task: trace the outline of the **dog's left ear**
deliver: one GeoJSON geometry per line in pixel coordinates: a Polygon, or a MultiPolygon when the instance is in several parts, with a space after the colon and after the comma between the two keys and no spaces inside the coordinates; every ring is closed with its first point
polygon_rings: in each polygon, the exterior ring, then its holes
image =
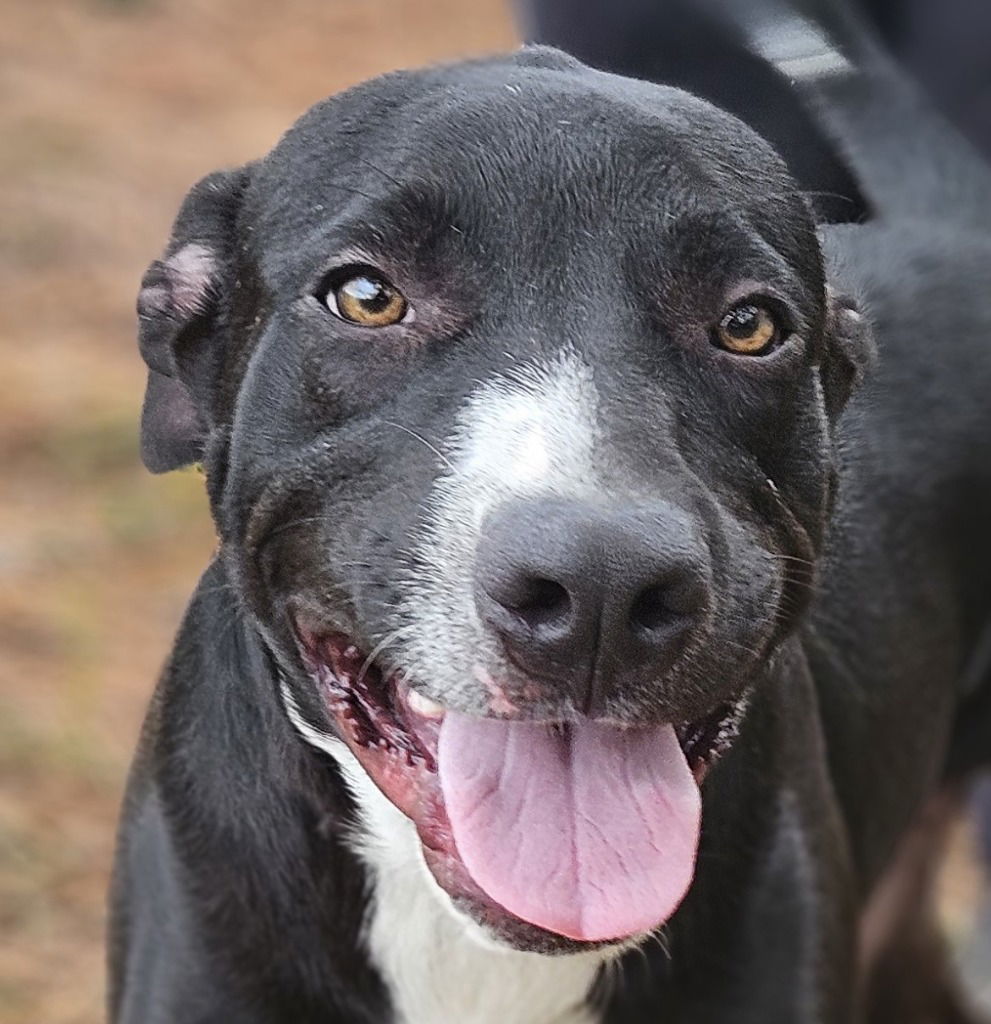
{"type": "Polygon", "coordinates": [[[230,286],[235,273],[236,219],[251,168],[246,167],[231,171],[216,172],[199,181],[188,194],[177,217],[164,255],[151,264],[143,278],[137,304],[139,323],[139,347],[149,371],[141,424],[141,457],[147,468],[157,474],[200,461],[213,423],[211,405],[213,386],[222,353],[223,331],[230,286]]]}
{"type": "Polygon", "coordinates": [[[826,343],[820,367],[820,371],[827,413],[831,421],[835,420],[864,376],[875,362],[877,353],[872,329],[867,318],[853,299],[828,287],[827,302],[826,343]]]}

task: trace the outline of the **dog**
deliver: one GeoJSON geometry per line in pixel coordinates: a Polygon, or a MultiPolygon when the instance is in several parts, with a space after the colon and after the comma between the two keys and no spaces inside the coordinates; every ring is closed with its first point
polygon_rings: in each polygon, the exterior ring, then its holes
{"type": "Polygon", "coordinates": [[[125,797],[111,898],[109,1015],[114,1022],[639,1024],[835,1024],[963,1020],[920,896],[963,782],[991,753],[991,273],[991,181],[979,161],[844,15],[810,2],[726,7],[744,45],[790,80],[866,200],[864,223],[820,224],[780,156],[737,118],[684,91],[599,72],[547,47],[378,78],[316,105],[257,163],[207,176],[186,197],[164,255],[146,273],[139,296],[140,346],[150,372],[142,419],[142,457],[154,473],[201,461],[220,547],[193,597],[148,713],[125,797]]]}

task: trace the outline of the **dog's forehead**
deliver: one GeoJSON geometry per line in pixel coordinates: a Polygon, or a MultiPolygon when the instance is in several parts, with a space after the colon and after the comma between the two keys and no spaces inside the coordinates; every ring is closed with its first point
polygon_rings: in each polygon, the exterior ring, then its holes
{"type": "Polygon", "coordinates": [[[581,150],[611,138],[631,143],[641,140],[660,148],[673,141],[700,141],[703,133],[744,131],[750,143],[768,149],[761,139],[725,113],[680,89],[628,79],[571,62],[561,67],[531,66],[514,56],[382,75],[315,105],[286,133],[269,160],[297,162],[324,150],[325,157],[345,157],[361,149],[431,156],[438,147],[448,159],[459,156],[459,143],[468,146],[483,142],[494,148],[516,137],[531,143],[555,128],[570,128],[568,132],[552,132],[581,150]]]}
{"type": "Polygon", "coordinates": [[[590,202],[636,201],[637,193],[651,190],[658,201],[702,203],[740,212],[794,193],[793,185],[776,153],[759,137],[729,115],[680,90],[634,81],[594,70],[564,58],[552,67],[528,63],[525,55],[382,76],[317,105],[301,118],[257,170],[254,193],[255,220],[266,237],[295,237],[350,203],[387,201],[405,187],[423,185],[448,191],[453,201],[465,196],[511,207],[535,198],[550,209],[556,196],[581,191],[590,202]],[[756,166],[762,170],[757,189],[750,175],[756,166]]]}

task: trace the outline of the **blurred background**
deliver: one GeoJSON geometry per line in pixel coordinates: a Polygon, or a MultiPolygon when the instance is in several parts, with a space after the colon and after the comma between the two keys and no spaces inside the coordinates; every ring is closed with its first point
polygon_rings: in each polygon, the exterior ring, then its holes
{"type": "Polygon", "coordinates": [[[136,349],[133,307],[141,274],[165,243],[172,219],[187,188],[205,172],[261,155],[304,109],[327,94],[394,67],[512,47],[517,40],[504,0],[277,0],[0,0],[0,653],[0,1019],[5,1024],[91,1024],[102,1019],[104,896],[123,781],[146,702],[184,606],[214,544],[201,479],[194,471],[151,478],[137,460],[137,421],[146,376],[136,349]]]}
{"type": "MultiPolygon", "coordinates": [[[[137,423],[145,375],[135,347],[133,303],[141,273],[163,246],[177,206],[189,185],[207,171],[261,155],[305,108],[325,95],[386,69],[512,47],[519,41],[507,0],[121,0],[0,0],[0,708],[0,1019],[6,1024],[92,1024],[102,1019],[104,898],[120,794],[144,707],[187,598],[214,545],[200,477],[193,471],[151,478],[137,460],[137,423]]],[[[951,931],[964,937],[972,921],[977,878],[963,829],[944,883],[944,907],[951,931]]]]}

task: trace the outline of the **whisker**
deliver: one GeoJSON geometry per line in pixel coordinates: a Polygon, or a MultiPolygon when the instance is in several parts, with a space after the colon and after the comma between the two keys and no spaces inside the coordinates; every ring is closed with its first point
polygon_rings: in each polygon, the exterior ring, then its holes
{"type": "Polygon", "coordinates": [[[802,194],[806,196],[837,199],[847,203],[852,206],[856,205],[855,200],[848,196],[833,192],[816,190],[802,190],[802,194]]]}
{"type": "Polygon", "coordinates": [[[785,561],[794,562],[811,568],[815,566],[813,561],[803,557],[779,553],[769,553],[769,556],[776,561],[785,561]]]}
{"type": "Polygon", "coordinates": [[[377,656],[396,640],[402,636],[410,632],[413,628],[412,626],[405,626],[399,628],[388,635],[385,639],[375,646],[366,658],[362,666],[357,675],[356,682],[360,685],[377,656]]]}
{"type": "Polygon", "coordinates": [[[441,460],[450,470],[453,474],[457,475],[457,471],[455,467],[445,455],[434,445],[420,434],[404,425],[388,420],[382,421],[386,426],[391,426],[410,435],[423,444],[441,460]]]}

